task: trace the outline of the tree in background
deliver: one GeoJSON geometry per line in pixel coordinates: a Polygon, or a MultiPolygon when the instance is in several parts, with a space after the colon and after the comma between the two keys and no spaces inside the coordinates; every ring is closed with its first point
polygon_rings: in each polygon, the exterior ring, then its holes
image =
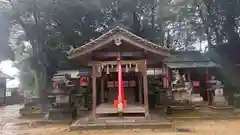
{"type": "Polygon", "coordinates": [[[9,30],[10,25],[9,18],[8,13],[7,15],[8,10],[6,6],[6,3],[0,1],[0,44],[1,42],[0,47],[0,61],[7,60],[14,60],[14,55],[11,48],[8,44],[10,31],[9,30]]]}
{"type": "MultiPolygon", "coordinates": [[[[10,44],[14,50],[17,57],[17,62],[23,64],[18,64],[24,71],[36,73],[37,79],[39,86],[40,97],[44,105],[46,96],[45,91],[50,85],[50,80],[55,72],[60,69],[64,69],[75,68],[67,61],[66,53],[72,45],[75,48],[80,46],[98,37],[105,32],[118,25],[127,29],[137,35],[160,45],[165,45],[174,50],[196,50],[196,46],[201,50],[205,49],[200,44],[207,43],[210,54],[223,54],[217,49],[211,48],[222,48],[227,47],[229,51],[233,48],[238,48],[239,36],[238,24],[239,18],[238,8],[239,2],[232,0],[228,1],[222,0],[214,1],[216,0],[81,0],[71,0],[67,1],[59,0],[9,0],[10,18],[12,27],[11,32],[11,37],[15,42],[10,44]],[[30,45],[23,45],[22,41],[30,45]],[[19,31],[23,31],[23,34],[19,34],[19,31]]],[[[224,55],[228,62],[233,56],[229,57],[224,55]]]]}

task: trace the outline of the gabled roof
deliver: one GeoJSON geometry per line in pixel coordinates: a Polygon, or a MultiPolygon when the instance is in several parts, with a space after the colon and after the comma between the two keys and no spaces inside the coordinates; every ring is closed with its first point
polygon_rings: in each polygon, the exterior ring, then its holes
{"type": "MultiPolygon", "coordinates": [[[[102,46],[98,46],[99,44],[104,42],[106,44],[105,42],[107,41],[109,42],[113,41],[110,39],[114,38],[115,35],[121,36],[123,39],[123,40],[127,38],[128,39],[132,41],[133,41],[139,45],[137,45],[136,46],[140,47],[145,48],[149,51],[156,53],[166,53],[168,56],[168,53],[169,49],[163,46],[158,45],[142,38],[118,26],[117,27],[109,31],[98,38],[94,40],[90,41],[90,42],[80,47],[74,49],[69,53],[69,57],[70,59],[74,57],[74,54],[79,53],[80,53],[78,56],[82,55],[88,52],[90,52],[102,46]]],[[[136,45],[134,43],[133,42],[133,45],[136,45]]]]}

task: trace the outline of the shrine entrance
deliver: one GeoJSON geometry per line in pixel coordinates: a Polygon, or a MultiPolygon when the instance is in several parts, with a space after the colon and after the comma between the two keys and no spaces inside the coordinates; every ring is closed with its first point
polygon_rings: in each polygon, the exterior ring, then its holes
{"type": "Polygon", "coordinates": [[[124,114],[140,114],[145,115],[145,109],[143,99],[148,97],[144,97],[143,88],[144,83],[143,82],[144,60],[121,60],[120,56],[125,54],[119,52],[116,56],[117,61],[111,61],[95,62],[96,69],[99,77],[97,77],[97,88],[102,90],[97,90],[97,97],[96,95],[97,101],[96,114],[101,115],[118,113],[120,112],[124,114]],[[119,102],[121,103],[119,107],[119,102]]]}
{"type": "MultiPolygon", "coordinates": [[[[126,68],[126,65],[123,69],[122,76],[122,84],[123,90],[122,94],[124,94],[123,97],[125,101],[125,105],[123,105],[123,113],[128,114],[133,114],[144,115],[145,112],[143,100],[143,82],[141,72],[135,71],[138,70],[136,66],[132,65],[127,65],[130,66],[126,68]]],[[[98,98],[98,104],[96,109],[96,113],[97,115],[108,114],[113,114],[118,112],[118,98],[119,94],[118,93],[118,73],[116,69],[115,71],[116,67],[111,69],[111,67],[108,69],[106,67],[106,70],[110,70],[112,71],[110,72],[102,73],[102,76],[97,80],[101,80],[101,86],[101,91],[98,91],[97,95],[99,95],[96,97],[100,97],[100,101],[98,98]]]]}
{"type": "MultiPolygon", "coordinates": [[[[123,73],[123,82],[124,92],[124,96],[127,101],[128,104],[130,104],[143,103],[139,101],[140,96],[142,95],[142,91],[139,89],[142,89],[138,86],[136,85],[141,83],[143,82],[138,82],[138,73],[132,72],[130,73],[123,73]],[[139,95],[140,93],[141,95],[139,95]]],[[[110,103],[112,104],[114,100],[117,100],[118,96],[118,78],[117,72],[113,72],[108,75],[107,74],[106,80],[104,84],[105,84],[104,89],[104,103],[110,103]]]]}
{"type": "Polygon", "coordinates": [[[162,67],[163,63],[162,62],[165,57],[169,55],[169,50],[162,46],[157,45],[142,38],[137,36],[130,32],[120,27],[116,27],[116,28],[104,34],[98,38],[78,48],[72,50],[69,54],[68,59],[74,60],[74,64],[76,64],[80,67],[88,67],[91,71],[92,79],[91,77],[92,91],[92,118],[95,119],[98,114],[113,113],[123,114],[126,113],[143,113],[146,117],[149,115],[148,100],[148,91],[147,68],[157,68],[162,67]]]}

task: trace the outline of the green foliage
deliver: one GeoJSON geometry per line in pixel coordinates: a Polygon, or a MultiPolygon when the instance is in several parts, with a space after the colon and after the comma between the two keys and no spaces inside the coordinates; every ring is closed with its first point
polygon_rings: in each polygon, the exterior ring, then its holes
{"type": "MultiPolygon", "coordinates": [[[[41,88],[38,89],[43,89],[48,86],[52,75],[58,70],[62,68],[73,68],[66,57],[66,53],[71,46],[78,47],[96,38],[113,27],[119,25],[142,37],[161,45],[167,44],[170,48],[181,50],[194,50],[196,42],[208,41],[210,45],[224,42],[226,37],[232,36],[235,32],[225,29],[233,23],[223,18],[235,13],[234,17],[239,16],[237,12],[228,10],[234,3],[228,3],[222,0],[218,1],[208,0],[137,0],[72,0],[68,1],[58,0],[19,0],[17,1],[10,1],[11,9],[11,19],[12,24],[20,26],[24,33],[20,41],[26,41],[30,43],[30,48],[31,52],[27,52],[24,48],[14,50],[24,51],[23,55],[23,59],[16,61],[27,64],[22,64],[22,69],[31,69],[39,74],[39,81],[41,88]],[[220,6],[226,4],[226,6],[220,6]]],[[[21,47],[16,42],[17,48],[21,47]]]]}
{"type": "MultiPolygon", "coordinates": [[[[155,0],[148,1],[142,0],[90,0],[86,1],[72,0],[68,1],[56,0],[25,0],[11,1],[9,0],[12,11],[11,12],[11,18],[13,26],[20,26],[20,28],[24,33],[17,36],[19,40],[14,42],[18,65],[22,71],[27,71],[30,69],[38,73],[39,81],[41,88],[38,89],[43,89],[48,86],[51,78],[54,73],[61,68],[72,68],[66,57],[66,53],[69,49],[70,45],[77,47],[82,45],[99,36],[113,27],[119,25],[142,37],[161,45],[165,44],[166,36],[169,39],[167,43],[177,48],[194,49],[192,45],[197,38],[189,40],[187,40],[182,36],[186,27],[189,24],[180,25],[188,19],[193,27],[195,25],[189,18],[193,15],[195,11],[185,13],[187,8],[183,6],[183,8],[178,8],[178,2],[174,3],[168,0],[163,0],[159,1],[155,0]],[[26,42],[31,44],[28,48],[24,45],[26,42]],[[187,43],[188,47],[183,44],[187,43]]],[[[193,33],[194,29],[191,27],[186,29],[191,29],[188,33],[193,33]]]]}
{"type": "Polygon", "coordinates": [[[0,2],[0,44],[1,42],[0,47],[0,61],[7,60],[14,60],[14,56],[13,52],[11,48],[8,44],[9,40],[9,33],[10,35],[9,27],[10,23],[9,21],[9,17],[7,13],[8,9],[7,4],[3,2],[0,2]]]}

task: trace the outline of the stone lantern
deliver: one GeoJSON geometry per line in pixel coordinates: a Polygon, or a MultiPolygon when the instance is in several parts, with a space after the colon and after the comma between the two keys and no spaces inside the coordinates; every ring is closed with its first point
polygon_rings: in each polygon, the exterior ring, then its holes
{"type": "Polygon", "coordinates": [[[65,75],[61,76],[56,76],[52,79],[53,81],[53,89],[47,93],[47,94],[55,99],[53,103],[52,102],[52,106],[49,110],[48,116],[48,120],[59,120],[71,118],[71,112],[72,108],[70,102],[70,93],[71,91],[74,87],[74,85],[71,85],[70,76],[69,75],[65,75]]]}

